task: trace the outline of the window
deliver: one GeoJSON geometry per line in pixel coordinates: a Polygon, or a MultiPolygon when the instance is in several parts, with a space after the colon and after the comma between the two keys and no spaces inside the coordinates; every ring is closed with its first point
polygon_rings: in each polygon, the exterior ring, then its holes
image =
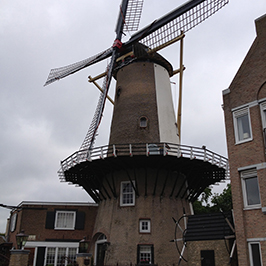
{"type": "Polygon", "coordinates": [[[201,265],[204,266],[215,266],[215,255],[214,250],[201,250],[201,265]]]}
{"type": "Polygon", "coordinates": [[[10,231],[13,232],[14,232],[16,228],[17,214],[18,213],[14,213],[11,218],[10,225],[10,231]]]}
{"type": "MultiPolygon", "coordinates": [[[[133,187],[130,181],[123,181],[125,182],[121,182],[120,202],[120,205],[123,206],[134,206],[135,204],[135,192],[133,187]]],[[[131,182],[134,184],[134,181],[131,182]]]]}
{"type": "Polygon", "coordinates": [[[265,152],[266,154],[266,102],[262,102],[260,106],[261,114],[262,123],[263,131],[264,142],[265,152]]]}
{"type": "Polygon", "coordinates": [[[261,112],[261,116],[263,129],[265,129],[266,127],[266,102],[262,102],[264,103],[261,103],[260,108],[261,112]]]}
{"type": "Polygon", "coordinates": [[[74,264],[76,261],[77,248],[73,248],[57,247],[47,247],[46,249],[45,266],[51,265],[54,266],[65,266],[74,264]]]}
{"type": "Polygon", "coordinates": [[[258,242],[250,242],[249,244],[248,242],[249,249],[250,261],[250,265],[253,266],[260,266],[262,265],[261,258],[261,252],[260,243],[258,242]]]}
{"type": "Polygon", "coordinates": [[[55,258],[56,248],[49,248],[51,247],[47,248],[46,263],[46,265],[54,265],[55,263],[55,258]]]}
{"type": "Polygon", "coordinates": [[[151,224],[149,219],[140,219],[139,224],[139,232],[142,233],[150,233],[151,231],[151,224]]]}
{"type": "Polygon", "coordinates": [[[140,118],[140,128],[146,128],[147,126],[147,118],[143,116],[143,117],[140,118]]]}
{"type": "Polygon", "coordinates": [[[56,211],[55,224],[54,228],[56,229],[67,230],[74,230],[75,228],[75,224],[76,212],[74,211],[56,211]]]}
{"type": "Polygon", "coordinates": [[[253,169],[251,170],[249,170],[241,172],[242,184],[243,193],[244,201],[244,206],[249,208],[252,207],[252,208],[256,207],[260,207],[260,195],[258,181],[257,175],[257,171],[253,169]]]}
{"type": "Polygon", "coordinates": [[[138,245],[138,256],[137,260],[139,265],[143,265],[152,264],[154,263],[154,258],[153,245],[138,245]]]}
{"type": "Polygon", "coordinates": [[[247,108],[243,109],[236,111],[233,113],[234,121],[235,137],[236,143],[239,143],[251,140],[252,139],[251,126],[250,121],[249,110],[250,109],[247,108]]]}

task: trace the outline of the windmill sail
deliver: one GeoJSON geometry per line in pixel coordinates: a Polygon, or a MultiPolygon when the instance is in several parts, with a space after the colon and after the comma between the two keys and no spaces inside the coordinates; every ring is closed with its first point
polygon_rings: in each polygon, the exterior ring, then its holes
{"type": "Polygon", "coordinates": [[[132,36],[130,40],[124,44],[125,46],[129,46],[138,41],[144,44],[150,48],[155,48],[175,38],[180,35],[181,31],[186,32],[193,28],[215,13],[230,1],[228,0],[193,0],[188,2],[182,6],[174,10],[163,17],[155,21],[149,26],[141,30],[132,36]]]}
{"type": "MultiPolygon", "coordinates": [[[[110,63],[107,70],[107,74],[104,81],[103,88],[103,92],[100,96],[96,110],[88,132],[86,136],[80,149],[87,149],[87,147],[90,151],[93,147],[97,133],[98,128],[101,121],[102,116],[104,109],[106,100],[112,77],[113,70],[115,63],[117,57],[119,52],[119,48],[114,44],[110,63]]],[[[121,41],[125,20],[124,22],[124,17],[126,16],[128,4],[129,0],[123,0],[122,3],[120,16],[119,14],[116,30],[116,34],[117,32],[115,43],[121,43],[121,41]]]]}
{"type": "Polygon", "coordinates": [[[97,106],[91,123],[89,129],[83,142],[80,148],[80,150],[89,149],[90,151],[93,147],[97,133],[99,125],[100,124],[104,108],[105,103],[109,88],[111,80],[112,76],[111,78],[110,70],[113,66],[114,62],[111,61],[106,70],[107,74],[104,79],[103,86],[103,93],[100,94],[97,106]]]}
{"type": "MultiPolygon", "coordinates": [[[[111,56],[111,60],[106,78],[103,87],[103,92],[100,96],[96,110],[91,125],[83,143],[81,149],[87,148],[92,149],[100,122],[102,117],[103,111],[111,80],[115,61],[118,56],[120,46],[122,46],[121,40],[125,23],[127,26],[127,30],[134,30],[138,29],[143,4],[143,0],[122,0],[116,30],[116,38],[114,46],[94,56],[76,63],[60,68],[52,69],[45,84],[45,86],[55,81],[65,77],[98,62],[111,56]]],[[[130,38],[130,40],[123,44],[125,50],[138,42],[140,42],[152,49],[164,44],[172,40],[180,35],[181,31],[185,32],[191,29],[215,13],[230,1],[228,0],[191,0],[182,6],[174,10],[163,17],[155,21],[149,26],[141,30],[130,38]]]]}
{"type": "Polygon", "coordinates": [[[62,67],[53,69],[51,70],[45,83],[44,86],[48,85],[58,80],[74,73],[80,70],[107,58],[112,55],[113,48],[110,48],[96,55],[86,59],[67,66],[62,67]]]}
{"type": "Polygon", "coordinates": [[[143,2],[145,0],[129,0],[127,9],[127,13],[125,19],[125,29],[128,31],[137,31],[139,26],[141,15],[142,14],[143,2]]]}

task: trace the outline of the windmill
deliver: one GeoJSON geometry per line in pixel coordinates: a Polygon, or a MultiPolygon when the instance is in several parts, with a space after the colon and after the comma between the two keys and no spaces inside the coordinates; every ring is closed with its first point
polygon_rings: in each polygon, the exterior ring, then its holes
{"type": "MultiPolygon", "coordinates": [[[[180,133],[180,119],[176,125],[173,110],[169,77],[180,72],[181,84],[183,67],[182,60],[178,71],[173,71],[171,64],[156,52],[182,39],[185,33],[206,19],[228,3],[228,0],[191,0],[136,33],[126,42],[122,42],[123,32],[127,29],[137,30],[142,10],[143,0],[122,0],[116,30],[116,36],[113,46],[92,57],[68,66],[51,70],[45,85],[46,85],[110,57],[110,62],[105,72],[90,80],[94,81],[100,77],[104,77],[102,90],[92,122],[80,149],[61,162],[60,180],[82,186],[99,207],[94,228],[94,235],[91,241],[91,251],[95,255],[96,265],[139,264],[174,264],[176,260],[174,247],[168,245],[172,232],[172,215],[192,214],[190,202],[194,202],[206,187],[227,178],[228,167],[227,159],[204,148],[179,145],[180,133]],[[112,77],[117,80],[114,106],[109,145],[95,148],[94,144],[103,113],[112,77]]],[[[184,247],[180,259],[184,258],[184,247]]]]}
{"type": "MultiPolygon", "coordinates": [[[[137,60],[136,52],[136,44],[140,43],[145,45],[145,52],[151,54],[181,39],[182,34],[183,34],[202,22],[225,5],[230,0],[193,0],[174,10],[160,19],[156,20],[149,25],[132,36],[127,42],[123,43],[121,41],[124,30],[133,31],[138,29],[143,4],[143,0],[123,0],[121,5],[116,28],[116,37],[112,47],[94,56],[76,63],[63,67],[52,69],[44,86],[48,85],[60,79],[73,74],[78,71],[110,57],[110,62],[106,70],[102,90],[94,116],[84,141],[81,146],[81,149],[89,148],[90,151],[93,147],[101,120],[112,77],[118,57],[122,60],[129,55],[137,60]]],[[[183,66],[181,66],[180,71],[183,72],[183,66]]],[[[179,136],[180,134],[180,124],[179,126],[179,136]]],[[[179,117],[179,124],[181,123],[179,117]]]]}

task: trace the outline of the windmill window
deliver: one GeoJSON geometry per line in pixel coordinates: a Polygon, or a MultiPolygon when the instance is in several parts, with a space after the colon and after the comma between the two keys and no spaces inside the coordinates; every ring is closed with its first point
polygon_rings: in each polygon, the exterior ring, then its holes
{"type": "Polygon", "coordinates": [[[140,219],[139,224],[139,232],[142,233],[150,233],[151,231],[151,223],[150,219],[140,219]]]}
{"type": "Polygon", "coordinates": [[[140,118],[140,128],[146,128],[147,126],[147,118],[143,116],[143,117],[140,118]]]}
{"type": "Polygon", "coordinates": [[[123,206],[134,206],[135,204],[135,193],[134,189],[132,185],[133,182],[134,185],[134,181],[130,182],[131,181],[124,181],[122,182],[121,183],[120,201],[120,205],[123,206]]]}
{"type": "Polygon", "coordinates": [[[236,144],[252,140],[252,136],[250,119],[249,108],[244,108],[233,113],[234,121],[235,136],[236,144]]]}
{"type": "Polygon", "coordinates": [[[138,258],[137,257],[138,265],[146,265],[153,264],[154,262],[154,251],[153,245],[138,245],[138,250],[137,254],[138,258]]]}
{"type": "Polygon", "coordinates": [[[242,184],[243,195],[244,201],[244,205],[247,209],[260,207],[260,203],[261,203],[260,199],[259,184],[258,185],[257,171],[254,169],[250,169],[252,170],[249,170],[241,172],[242,184]]]}

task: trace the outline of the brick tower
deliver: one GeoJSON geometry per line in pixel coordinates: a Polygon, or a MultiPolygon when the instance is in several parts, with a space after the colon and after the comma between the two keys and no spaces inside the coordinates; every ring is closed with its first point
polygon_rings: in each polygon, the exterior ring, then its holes
{"type": "MultiPolygon", "coordinates": [[[[179,145],[172,102],[169,76],[172,72],[172,66],[164,59],[158,55],[159,60],[152,58],[140,58],[132,63],[119,65],[116,75],[117,81],[115,103],[109,145],[88,151],[80,150],[62,162],[62,166],[65,181],[82,186],[99,206],[94,229],[94,236],[91,240],[91,250],[97,265],[153,264],[164,265],[177,263],[179,256],[173,243],[169,242],[174,236],[174,224],[171,217],[181,217],[183,213],[192,214],[191,204],[206,187],[225,178],[227,160],[203,148],[199,148],[179,145]]],[[[178,237],[182,238],[181,230],[178,237]]]]}

